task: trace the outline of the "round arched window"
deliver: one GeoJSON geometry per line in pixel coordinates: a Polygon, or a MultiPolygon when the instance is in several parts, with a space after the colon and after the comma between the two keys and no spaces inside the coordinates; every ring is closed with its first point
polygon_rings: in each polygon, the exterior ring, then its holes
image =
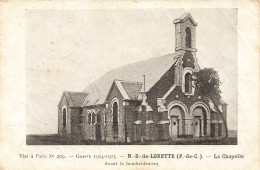
{"type": "Polygon", "coordinates": [[[91,113],[88,113],[88,124],[91,124],[91,120],[92,118],[91,113]]]}
{"type": "Polygon", "coordinates": [[[96,113],[92,112],[92,116],[91,121],[92,119],[92,123],[93,125],[96,121],[95,120],[95,114],[96,113]]]}
{"type": "Polygon", "coordinates": [[[114,102],[112,106],[114,107],[112,108],[113,114],[113,129],[114,133],[118,133],[118,103],[116,102],[114,102]]]}
{"type": "Polygon", "coordinates": [[[188,72],[188,73],[185,74],[185,92],[187,93],[191,93],[192,91],[192,74],[188,72]]]}
{"type": "Polygon", "coordinates": [[[191,48],[191,30],[188,26],[185,30],[186,34],[185,41],[186,48],[191,48]]]}

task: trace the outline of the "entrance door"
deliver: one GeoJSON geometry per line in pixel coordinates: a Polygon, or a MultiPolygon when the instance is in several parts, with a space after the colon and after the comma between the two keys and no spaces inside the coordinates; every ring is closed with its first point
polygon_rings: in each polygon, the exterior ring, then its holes
{"type": "Polygon", "coordinates": [[[201,127],[200,122],[200,117],[194,117],[194,137],[200,137],[200,128],[201,130],[200,125],[201,127]]]}
{"type": "Polygon", "coordinates": [[[171,139],[176,139],[178,136],[178,117],[176,116],[171,116],[171,139]]]}
{"type": "Polygon", "coordinates": [[[96,131],[96,139],[97,141],[101,141],[101,116],[99,115],[97,115],[96,131]]]}
{"type": "Polygon", "coordinates": [[[142,131],[141,126],[140,124],[134,124],[133,127],[134,137],[134,141],[140,141],[141,139],[141,129],[142,131]]]}

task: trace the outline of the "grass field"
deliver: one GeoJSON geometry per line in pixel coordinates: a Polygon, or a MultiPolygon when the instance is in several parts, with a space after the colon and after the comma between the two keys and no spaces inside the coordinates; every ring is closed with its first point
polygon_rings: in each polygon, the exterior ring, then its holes
{"type": "MultiPolygon", "coordinates": [[[[216,139],[208,138],[187,139],[180,139],[173,141],[168,140],[162,141],[146,141],[145,143],[137,142],[127,143],[127,145],[237,145],[237,132],[235,131],[229,131],[229,137],[225,139],[217,138],[216,139]]],[[[26,138],[26,144],[29,145],[125,145],[125,143],[112,143],[92,141],[80,141],[76,139],[67,138],[65,137],[61,137],[56,134],[52,134],[54,135],[27,135],[26,138]]]]}
{"type": "Polygon", "coordinates": [[[57,134],[54,134],[50,135],[27,135],[26,138],[26,144],[29,145],[78,145],[85,144],[77,140],[72,140],[74,139],[58,136],[57,134]]]}

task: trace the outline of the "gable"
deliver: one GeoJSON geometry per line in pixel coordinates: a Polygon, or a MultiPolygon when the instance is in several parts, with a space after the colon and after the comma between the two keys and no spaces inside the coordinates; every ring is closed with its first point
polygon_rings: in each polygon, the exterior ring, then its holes
{"type": "Polygon", "coordinates": [[[68,106],[69,105],[68,101],[65,96],[63,92],[59,102],[57,106],[58,106],[58,108],[62,107],[64,105],[68,106]]]}
{"type": "Polygon", "coordinates": [[[129,98],[129,99],[134,100],[138,100],[138,97],[141,91],[143,83],[142,85],[142,83],[132,82],[123,82],[125,81],[121,82],[122,86],[126,92],[129,98]]]}
{"type": "Polygon", "coordinates": [[[78,92],[69,92],[70,97],[73,103],[74,107],[81,107],[85,99],[88,95],[88,93],[78,92]]]}
{"type": "Polygon", "coordinates": [[[137,82],[133,82],[120,80],[115,80],[110,89],[108,94],[106,98],[106,102],[112,93],[115,91],[113,90],[117,90],[117,93],[120,93],[122,98],[128,100],[138,100],[138,98],[142,88],[142,83],[137,82]]]}
{"type": "MultiPolygon", "coordinates": [[[[143,82],[143,75],[146,75],[146,89],[150,90],[166,71],[170,69],[169,68],[176,63],[179,54],[175,53],[171,54],[135,63],[113,69],[101,77],[96,81],[83,90],[83,92],[89,93],[89,95],[87,99],[88,101],[85,106],[88,106],[98,104],[104,104],[110,89],[115,79],[120,80],[135,82],[143,82]]],[[[131,94],[133,92],[127,91],[131,94]]]]}
{"type": "Polygon", "coordinates": [[[195,67],[195,60],[193,54],[189,51],[185,51],[185,52],[182,58],[182,64],[183,62],[182,66],[183,68],[188,67],[192,68],[193,70],[195,67]]]}
{"type": "Polygon", "coordinates": [[[147,94],[147,99],[149,104],[153,105],[157,102],[157,98],[161,98],[176,84],[175,79],[176,70],[174,69],[177,68],[173,65],[160,79],[160,80],[156,82],[156,83],[152,88],[147,94]]]}
{"type": "Polygon", "coordinates": [[[85,99],[88,95],[88,93],[80,92],[74,92],[64,91],[58,105],[59,108],[60,106],[60,105],[66,101],[66,105],[69,107],[81,107],[85,99]]]}
{"type": "Polygon", "coordinates": [[[184,13],[179,19],[175,19],[174,22],[174,24],[181,23],[182,23],[188,20],[195,26],[197,26],[198,25],[193,18],[190,13],[184,13]]]}
{"type": "Polygon", "coordinates": [[[106,101],[110,101],[114,98],[116,97],[117,98],[121,101],[123,98],[124,100],[124,98],[119,89],[117,85],[115,84],[117,83],[113,83],[109,92],[107,96],[106,101]]]}

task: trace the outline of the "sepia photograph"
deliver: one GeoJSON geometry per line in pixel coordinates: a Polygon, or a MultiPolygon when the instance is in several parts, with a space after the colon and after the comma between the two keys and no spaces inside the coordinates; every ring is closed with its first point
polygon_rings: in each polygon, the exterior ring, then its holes
{"type": "Polygon", "coordinates": [[[237,43],[237,9],[119,9],[98,10],[25,10],[26,66],[26,145],[33,145],[237,145],[237,43]]]}
{"type": "Polygon", "coordinates": [[[54,169],[69,170],[97,169],[140,170],[170,170],[177,169],[207,170],[224,169],[233,170],[260,169],[259,154],[260,117],[259,102],[260,91],[259,60],[259,2],[252,0],[197,1],[181,0],[162,0],[158,1],[144,0],[109,1],[105,0],[79,0],[71,1],[57,0],[27,1],[23,0],[17,1],[5,0],[0,2],[0,154],[0,169],[9,169],[50,170],[54,169]]]}

